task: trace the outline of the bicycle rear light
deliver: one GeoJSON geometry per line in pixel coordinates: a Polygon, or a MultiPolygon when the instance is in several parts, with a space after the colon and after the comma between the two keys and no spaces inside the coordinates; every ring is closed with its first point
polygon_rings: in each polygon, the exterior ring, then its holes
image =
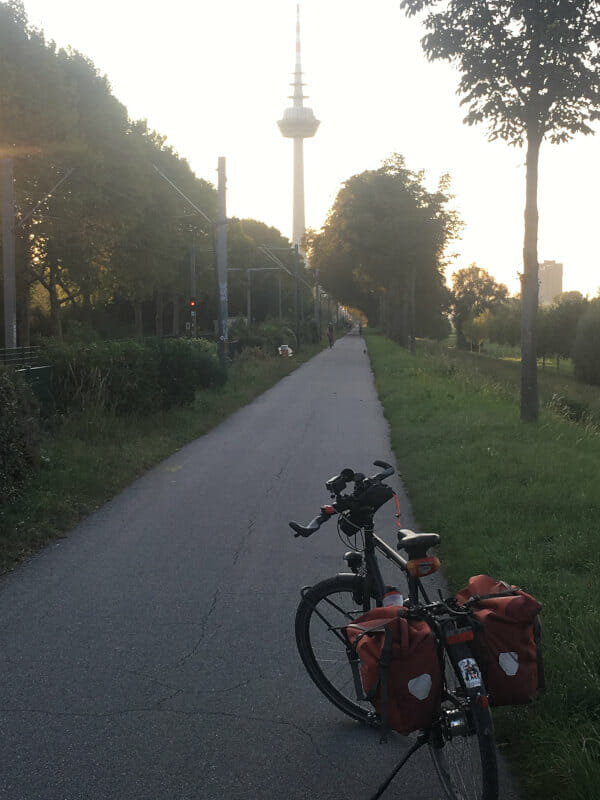
{"type": "Polygon", "coordinates": [[[441,564],[438,558],[434,556],[428,556],[421,558],[413,559],[407,562],[407,572],[413,577],[424,577],[432,574],[440,568],[441,564]]]}

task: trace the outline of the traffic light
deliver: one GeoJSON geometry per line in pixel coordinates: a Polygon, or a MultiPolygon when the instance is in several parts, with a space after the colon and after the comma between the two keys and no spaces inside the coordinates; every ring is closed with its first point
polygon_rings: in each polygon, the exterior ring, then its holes
{"type": "Polygon", "coordinates": [[[197,306],[197,301],[195,297],[191,298],[190,297],[189,304],[190,309],[195,310],[197,306]]]}

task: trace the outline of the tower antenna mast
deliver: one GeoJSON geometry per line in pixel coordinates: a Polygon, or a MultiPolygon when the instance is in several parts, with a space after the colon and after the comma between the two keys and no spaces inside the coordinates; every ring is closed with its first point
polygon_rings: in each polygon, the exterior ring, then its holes
{"type": "Polygon", "coordinates": [[[296,58],[293,87],[292,106],[285,109],[282,119],[277,122],[283,136],[294,140],[293,216],[292,242],[301,248],[305,231],[304,179],[304,164],[303,139],[314,136],[321,122],[316,118],[311,108],[304,106],[303,102],[306,97],[303,93],[301,58],[300,27],[300,5],[297,4],[296,39],[296,58]]]}

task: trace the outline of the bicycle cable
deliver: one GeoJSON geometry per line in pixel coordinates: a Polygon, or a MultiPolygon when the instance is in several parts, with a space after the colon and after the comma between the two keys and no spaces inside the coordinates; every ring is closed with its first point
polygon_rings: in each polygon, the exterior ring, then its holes
{"type": "Polygon", "coordinates": [[[350,535],[342,531],[341,527],[342,515],[337,517],[337,529],[338,537],[343,544],[355,552],[363,552],[365,547],[364,536],[361,526],[356,525],[344,516],[345,523],[357,529],[356,530],[355,534],[352,534],[356,539],[360,533],[362,547],[358,548],[356,541],[353,543],[350,539],[350,535]]]}

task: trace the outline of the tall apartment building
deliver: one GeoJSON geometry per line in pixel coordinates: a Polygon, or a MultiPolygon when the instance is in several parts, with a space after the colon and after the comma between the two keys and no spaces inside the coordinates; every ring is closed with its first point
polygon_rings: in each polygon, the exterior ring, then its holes
{"type": "Polygon", "coordinates": [[[540,305],[548,305],[552,303],[556,296],[562,293],[563,275],[563,264],[553,261],[547,260],[539,264],[539,270],[538,274],[539,284],[539,292],[538,296],[540,305]]]}

